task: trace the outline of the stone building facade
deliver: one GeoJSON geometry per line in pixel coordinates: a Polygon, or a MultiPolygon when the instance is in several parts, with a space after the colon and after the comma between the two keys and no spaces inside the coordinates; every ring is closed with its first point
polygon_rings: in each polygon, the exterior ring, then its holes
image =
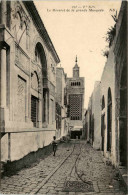
{"type": "Polygon", "coordinates": [[[51,141],[56,129],[55,113],[56,73],[56,66],[60,61],[58,56],[47,32],[33,2],[33,1],[2,1],[0,3],[0,59],[0,110],[1,114],[0,123],[2,140],[1,138],[1,160],[4,161],[10,160],[12,161],[20,159],[24,156],[33,151],[37,151],[38,149],[48,145],[51,141]]]}
{"type": "Polygon", "coordinates": [[[95,83],[93,92],[91,98],[92,98],[92,102],[91,117],[91,121],[92,137],[91,135],[92,139],[92,144],[95,149],[100,149],[101,136],[101,132],[99,130],[101,126],[101,121],[100,116],[101,112],[100,99],[100,81],[96,81],[95,83]]]}
{"type": "Polygon", "coordinates": [[[69,124],[67,116],[67,103],[66,99],[67,99],[66,89],[67,75],[65,73],[63,68],[61,67],[57,67],[56,70],[56,130],[57,128],[56,134],[57,138],[59,138],[67,135],[68,134],[69,124]]]}
{"type": "Polygon", "coordinates": [[[101,147],[101,134],[100,130],[101,126],[101,102],[100,98],[101,88],[101,83],[100,81],[96,81],[94,86],[94,90],[93,91],[90,98],[89,99],[88,108],[85,113],[84,118],[85,128],[83,129],[85,136],[86,140],[91,143],[94,148],[96,149],[100,149],[101,147]]]}
{"type": "Polygon", "coordinates": [[[101,121],[103,133],[104,138],[102,137],[104,141],[103,146],[104,155],[116,166],[127,166],[127,124],[128,118],[127,111],[128,113],[127,100],[127,90],[128,86],[127,75],[127,38],[127,17],[128,7],[127,2],[122,2],[121,6],[120,11],[116,25],[116,33],[113,42],[109,51],[109,56],[102,75],[101,84],[101,91],[102,97],[101,95],[102,109],[102,117],[101,121]]]}
{"type": "Polygon", "coordinates": [[[97,98],[99,99],[97,103],[98,104],[94,103],[94,95],[97,91],[95,87],[89,102],[88,108],[89,118],[87,114],[85,115],[86,119],[85,120],[89,127],[89,133],[90,135],[89,140],[93,145],[93,131],[95,135],[96,130],[97,132],[95,124],[98,119],[99,123],[99,131],[98,133],[100,138],[99,142],[100,144],[100,148],[103,152],[104,157],[113,163],[112,164],[118,167],[120,166],[127,166],[127,151],[128,147],[127,142],[128,123],[127,125],[128,117],[128,104],[127,92],[128,84],[127,77],[128,79],[127,72],[127,39],[127,19],[128,7],[127,2],[122,2],[117,22],[115,31],[116,31],[114,38],[109,50],[109,54],[102,74],[101,81],[97,98]],[[93,122],[93,110],[98,108],[99,106],[100,110],[99,115],[96,120],[94,116],[94,125],[93,122]]]}
{"type": "Polygon", "coordinates": [[[120,10],[118,22],[116,28],[116,35],[114,47],[115,65],[115,103],[116,101],[115,108],[116,112],[115,115],[115,119],[116,139],[116,144],[117,148],[116,153],[116,161],[122,166],[127,166],[128,164],[128,140],[127,142],[128,134],[128,22],[127,24],[128,18],[128,3],[127,1],[122,3],[121,10],[120,10]]]}
{"type": "Polygon", "coordinates": [[[76,135],[77,133],[80,138],[80,134],[83,132],[80,132],[80,128],[81,129],[83,125],[82,120],[83,122],[84,106],[84,77],[80,77],[79,74],[79,67],[77,63],[77,56],[76,58],[76,63],[74,67],[73,68],[73,77],[69,78],[67,78],[67,95],[69,110],[69,119],[70,129],[72,129],[72,138],[77,136],[76,135]],[[74,133],[73,130],[76,130],[74,133]]]}

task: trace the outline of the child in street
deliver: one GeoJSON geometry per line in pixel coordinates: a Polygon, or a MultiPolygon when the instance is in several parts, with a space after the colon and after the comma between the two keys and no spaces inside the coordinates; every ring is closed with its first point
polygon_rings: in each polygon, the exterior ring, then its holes
{"type": "Polygon", "coordinates": [[[54,157],[56,152],[57,146],[56,136],[53,136],[53,142],[52,140],[53,150],[53,155],[54,157]]]}

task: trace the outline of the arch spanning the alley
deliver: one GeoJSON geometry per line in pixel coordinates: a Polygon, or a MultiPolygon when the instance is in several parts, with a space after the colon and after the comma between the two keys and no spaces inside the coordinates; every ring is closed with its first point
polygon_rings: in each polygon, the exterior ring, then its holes
{"type": "Polygon", "coordinates": [[[111,152],[111,148],[112,136],[112,101],[111,88],[109,88],[108,91],[108,97],[107,112],[107,151],[111,152]]]}
{"type": "Polygon", "coordinates": [[[119,146],[120,150],[120,161],[121,165],[125,166],[126,164],[127,166],[127,68],[126,63],[123,67],[121,75],[120,84],[120,112],[119,117],[120,115],[120,122],[119,120],[120,126],[120,148],[119,146]]]}

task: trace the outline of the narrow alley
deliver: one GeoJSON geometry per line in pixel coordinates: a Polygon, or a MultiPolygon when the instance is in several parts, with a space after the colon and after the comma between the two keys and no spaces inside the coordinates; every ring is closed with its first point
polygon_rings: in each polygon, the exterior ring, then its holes
{"type": "Polygon", "coordinates": [[[70,195],[78,195],[76,194],[83,195],[93,194],[106,195],[125,195],[125,189],[121,180],[119,177],[118,172],[109,164],[105,161],[100,151],[93,149],[91,145],[82,140],[72,140],[67,143],[59,143],[55,158],[52,153],[42,160],[42,159],[36,163],[27,168],[21,170],[14,175],[8,176],[4,176],[1,181],[1,189],[0,193],[5,194],[45,194],[52,195],[56,194],[63,195],[69,194],[70,195]]]}

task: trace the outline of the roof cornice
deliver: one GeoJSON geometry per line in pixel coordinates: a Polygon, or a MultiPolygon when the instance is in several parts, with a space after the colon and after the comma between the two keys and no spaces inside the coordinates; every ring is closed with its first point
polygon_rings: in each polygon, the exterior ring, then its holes
{"type": "Polygon", "coordinates": [[[61,62],[60,61],[59,57],[56,51],[50,38],[46,29],[40,16],[33,1],[23,1],[24,4],[30,14],[37,29],[40,34],[45,42],[48,48],[51,52],[52,53],[54,58],[56,62],[57,63],[61,62]]]}

